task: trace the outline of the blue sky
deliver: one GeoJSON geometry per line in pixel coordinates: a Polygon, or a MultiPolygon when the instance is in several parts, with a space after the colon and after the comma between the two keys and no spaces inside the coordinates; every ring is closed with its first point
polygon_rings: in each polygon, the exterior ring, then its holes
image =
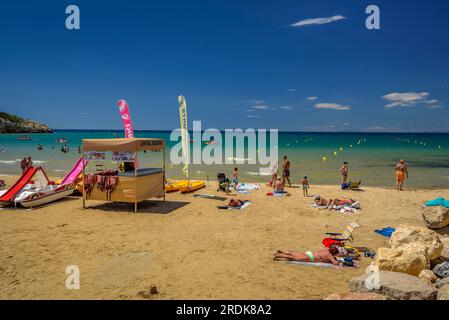
{"type": "Polygon", "coordinates": [[[1,5],[0,36],[2,40],[0,55],[0,110],[42,121],[55,128],[100,129],[121,129],[116,101],[123,98],[129,102],[135,129],[172,129],[179,126],[177,96],[182,93],[187,99],[189,120],[203,120],[203,128],[276,128],[287,131],[449,131],[449,2],[445,0],[423,1],[355,1],[351,0],[279,1],[236,1],[232,0],[198,1],[58,1],[7,2],[1,5]],[[365,8],[372,3],[378,5],[381,11],[381,30],[366,30],[365,25],[365,8]],[[81,29],[68,31],[65,27],[65,7],[70,4],[78,5],[81,12],[81,29]],[[339,17],[330,23],[316,25],[316,18],[339,17]]]}

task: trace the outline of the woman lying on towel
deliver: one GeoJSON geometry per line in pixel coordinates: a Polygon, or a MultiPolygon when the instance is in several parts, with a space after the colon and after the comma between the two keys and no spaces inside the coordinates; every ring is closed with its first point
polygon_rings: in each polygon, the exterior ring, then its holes
{"type": "Polygon", "coordinates": [[[333,245],[329,248],[325,248],[318,250],[314,252],[310,251],[307,251],[303,253],[285,252],[278,250],[274,255],[273,259],[277,261],[284,260],[288,261],[309,262],[313,262],[330,263],[336,266],[340,265],[339,261],[335,258],[339,253],[338,246],[333,245]]]}

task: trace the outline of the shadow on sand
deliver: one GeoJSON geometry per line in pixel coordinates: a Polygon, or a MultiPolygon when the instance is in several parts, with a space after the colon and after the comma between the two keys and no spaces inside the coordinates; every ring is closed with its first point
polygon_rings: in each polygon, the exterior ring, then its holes
{"type": "MultiPolygon", "coordinates": [[[[189,204],[191,202],[171,201],[158,201],[146,200],[138,203],[138,208],[137,213],[165,214],[168,214],[189,204]]],[[[111,202],[88,207],[92,209],[114,212],[127,212],[134,213],[134,204],[132,203],[111,202]]]]}

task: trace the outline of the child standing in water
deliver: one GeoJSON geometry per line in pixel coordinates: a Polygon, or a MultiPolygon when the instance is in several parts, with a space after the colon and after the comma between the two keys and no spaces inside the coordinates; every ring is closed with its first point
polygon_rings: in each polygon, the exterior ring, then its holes
{"type": "Polygon", "coordinates": [[[309,187],[308,177],[306,176],[305,175],[301,182],[302,187],[303,191],[303,196],[305,197],[309,197],[308,192],[308,190],[310,186],[309,187]]]}

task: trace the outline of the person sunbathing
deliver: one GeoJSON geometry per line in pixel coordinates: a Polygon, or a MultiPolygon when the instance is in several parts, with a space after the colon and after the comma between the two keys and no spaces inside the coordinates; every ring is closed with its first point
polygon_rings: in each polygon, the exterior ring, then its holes
{"type": "Polygon", "coordinates": [[[337,207],[346,206],[344,205],[350,206],[352,205],[357,201],[353,199],[346,199],[342,200],[335,198],[337,199],[330,199],[327,204],[326,207],[322,208],[322,210],[326,210],[327,209],[331,210],[336,209],[333,207],[337,207]]]}
{"type": "Polygon", "coordinates": [[[243,206],[247,201],[248,203],[248,200],[231,199],[229,202],[228,206],[233,207],[239,207],[243,206]]]}
{"type": "Polygon", "coordinates": [[[323,206],[327,206],[328,202],[327,200],[319,195],[317,195],[314,197],[314,201],[315,205],[319,206],[319,207],[323,206]]]}
{"type": "Polygon", "coordinates": [[[329,248],[325,248],[317,250],[313,252],[311,251],[307,251],[303,253],[286,252],[279,250],[274,254],[273,260],[277,261],[284,260],[288,261],[307,262],[313,262],[330,263],[338,267],[340,264],[335,257],[340,253],[337,247],[333,245],[329,248]]]}

